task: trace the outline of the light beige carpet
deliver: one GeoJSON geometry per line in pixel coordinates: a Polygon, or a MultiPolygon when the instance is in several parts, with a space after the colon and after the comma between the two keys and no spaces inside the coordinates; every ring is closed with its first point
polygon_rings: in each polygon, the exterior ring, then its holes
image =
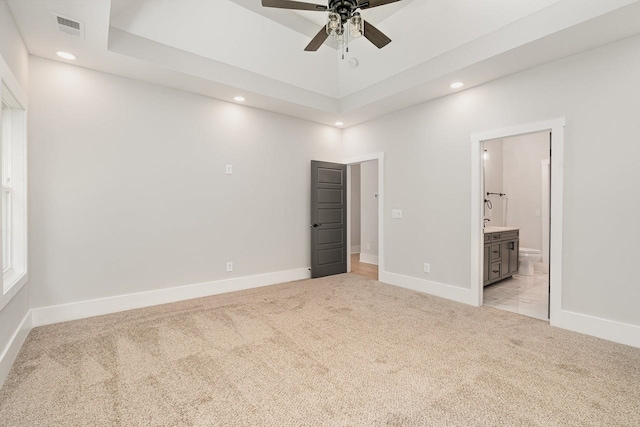
{"type": "Polygon", "coordinates": [[[342,275],[324,279],[291,283],[38,328],[31,332],[0,394],[0,423],[4,426],[322,426],[420,425],[429,426],[640,426],[640,350],[557,329],[544,322],[489,308],[475,308],[383,284],[353,275],[342,275]]]}

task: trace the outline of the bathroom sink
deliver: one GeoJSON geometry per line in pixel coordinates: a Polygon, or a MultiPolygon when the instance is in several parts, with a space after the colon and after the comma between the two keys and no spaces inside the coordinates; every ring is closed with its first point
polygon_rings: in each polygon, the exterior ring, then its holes
{"type": "Polygon", "coordinates": [[[506,227],[490,226],[486,226],[484,229],[484,233],[495,233],[500,232],[515,231],[520,229],[517,227],[506,227]]]}

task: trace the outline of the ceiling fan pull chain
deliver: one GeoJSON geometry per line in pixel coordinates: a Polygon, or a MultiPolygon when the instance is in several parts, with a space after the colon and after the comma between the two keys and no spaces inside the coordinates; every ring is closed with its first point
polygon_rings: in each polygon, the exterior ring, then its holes
{"type": "MultiPolygon", "coordinates": [[[[347,34],[345,35],[346,41],[346,52],[349,53],[349,48],[350,32],[351,28],[350,27],[350,20],[347,20],[346,24],[346,28],[347,26],[345,33],[347,34]]],[[[344,61],[344,58],[343,59],[344,61]]]]}
{"type": "Polygon", "coordinates": [[[347,23],[343,25],[343,30],[344,38],[342,46],[342,60],[346,59],[345,58],[345,46],[348,53],[349,33],[348,20],[347,23]]]}

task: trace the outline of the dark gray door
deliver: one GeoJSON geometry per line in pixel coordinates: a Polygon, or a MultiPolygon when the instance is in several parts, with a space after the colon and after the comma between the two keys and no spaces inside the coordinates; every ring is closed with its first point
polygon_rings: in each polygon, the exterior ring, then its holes
{"type": "Polygon", "coordinates": [[[347,216],[346,173],[346,165],[315,161],[311,161],[311,272],[312,278],[328,276],[347,272],[347,231],[346,220],[347,216]]]}

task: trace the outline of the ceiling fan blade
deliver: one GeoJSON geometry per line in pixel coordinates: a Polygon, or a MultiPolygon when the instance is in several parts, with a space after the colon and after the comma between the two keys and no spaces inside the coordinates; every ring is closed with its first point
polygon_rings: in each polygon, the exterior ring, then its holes
{"type": "Polygon", "coordinates": [[[364,36],[372,43],[377,47],[381,49],[390,43],[392,40],[374,26],[366,21],[364,21],[364,36]]]}
{"type": "Polygon", "coordinates": [[[382,6],[388,4],[396,2],[401,0],[360,0],[358,3],[358,8],[365,9],[382,6]]]}
{"type": "Polygon", "coordinates": [[[329,7],[322,5],[314,4],[302,2],[286,0],[262,0],[262,6],[265,7],[278,8],[299,10],[318,11],[327,11],[329,7]]]}
{"type": "Polygon", "coordinates": [[[326,32],[326,27],[323,26],[317,35],[316,35],[305,49],[305,51],[317,51],[322,45],[326,40],[328,37],[327,30],[326,32]]]}

